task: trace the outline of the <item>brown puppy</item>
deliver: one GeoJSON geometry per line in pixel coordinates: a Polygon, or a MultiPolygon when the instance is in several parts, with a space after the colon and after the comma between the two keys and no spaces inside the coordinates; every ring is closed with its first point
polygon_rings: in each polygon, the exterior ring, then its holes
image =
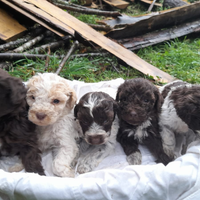
{"type": "Polygon", "coordinates": [[[117,137],[117,141],[121,144],[127,156],[127,161],[131,164],[141,164],[141,160],[142,158],[140,150],[138,148],[139,143],[146,145],[153,155],[155,155],[159,162],[161,162],[166,165],[172,160],[167,156],[163,150],[161,138],[159,132],[158,120],[163,99],[157,87],[156,87],[149,81],[142,78],[135,78],[137,79],[126,80],[123,84],[119,86],[117,93],[116,100],[118,103],[119,108],[118,111],[118,116],[120,120],[120,127],[118,131],[117,137]]]}
{"type": "Polygon", "coordinates": [[[19,155],[25,168],[26,172],[33,172],[41,174],[39,175],[44,175],[44,171],[41,162],[41,158],[40,153],[37,142],[38,142],[37,135],[35,131],[36,126],[28,120],[28,107],[26,101],[26,90],[21,80],[17,78],[11,76],[6,72],[4,70],[0,70],[0,111],[1,109],[0,116],[0,156],[8,156],[19,155]]]}

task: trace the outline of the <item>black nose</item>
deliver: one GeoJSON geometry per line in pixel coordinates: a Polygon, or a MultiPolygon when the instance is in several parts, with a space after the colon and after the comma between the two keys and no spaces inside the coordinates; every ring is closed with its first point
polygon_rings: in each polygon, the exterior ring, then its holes
{"type": "Polygon", "coordinates": [[[43,120],[46,116],[46,114],[42,113],[36,113],[36,117],[40,120],[43,120]]]}
{"type": "Polygon", "coordinates": [[[134,111],[131,111],[130,114],[131,117],[136,117],[137,115],[138,114],[134,111]]]}
{"type": "Polygon", "coordinates": [[[88,140],[90,144],[96,145],[100,144],[104,142],[104,139],[102,135],[96,135],[94,136],[89,136],[88,140]]]}

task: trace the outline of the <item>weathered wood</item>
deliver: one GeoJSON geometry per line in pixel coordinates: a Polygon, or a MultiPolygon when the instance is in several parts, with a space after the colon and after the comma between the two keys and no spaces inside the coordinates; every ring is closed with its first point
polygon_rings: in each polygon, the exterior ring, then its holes
{"type": "Polygon", "coordinates": [[[128,2],[121,0],[103,0],[103,1],[111,6],[121,9],[126,9],[129,4],[128,2]]]}
{"type": "Polygon", "coordinates": [[[11,15],[4,10],[0,8],[0,38],[5,41],[8,42],[12,40],[18,39],[17,38],[22,36],[23,34],[27,29],[16,21],[15,19],[11,17],[11,15]]]}
{"type": "MultiPolygon", "coordinates": [[[[33,14],[58,28],[67,32],[66,26],[72,28],[68,31],[70,32],[71,29],[79,35],[88,41],[91,41],[95,43],[111,53],[123,61],[128,65],[138,70],[147,75],[150,75],[157,79],[161,81],[169,82],[175,79],[168,74],[146,62],[137,56],[137,55],[130,51],[96,31],[84,23],[80,21],[66,12],[50,3],[48,1],[26,0],[9,0],[9,1],[33,14]],[[55,23],[59,20],[60,24],[55,23]]],[[[5,1],[7,0],[2,0],[5,1]]]]}
{"type": "MultiPolygon", "coordinates": [[[[179,25],[190,20],[196,19],[200,18],[200,1],[198,2],[184,6],[163,11],[156,14],[152,16],[146,15],[145,14],[146,19],[143,19],[139,21],[138,22],[137,17],[125,17],[128,22],[128,23],[123,22],[123,25],[122,23],[119,29],[120,20],[124,19],[123,18],[123,16],[118,19],[112,20],[112,25],[113,29],[105,35],[114,39],[120,39],[125,38],[132,37],[156,30],[176,25],[179,25]],[[131,20],[133,20],[132,24],[131,20]]],[[[111,22],[105,21],[104,21],[106,25],[111,25],[111,22]]]]}
{"type": "MultiPolygon", "coordinates": [[[[25,10],[14,4],[7,0],[0,0],[2,2],[19,12],[24,15],[36,22],[40,24],[53,32],[62,37],[64,36],[63,31],[59,30],[59,31],[56,29],[51,27],[48,23],[43,21],[39,18],[31,14],[25,10]]],[[[71,29],[69,28],[71,27],[66,27],[66,30],[67,28],[69,32],[72,36],[74,33],[75,32],[71,29]]],[[[54,22],[57,23],[59,24],[59,22],[54,22]]]]}
{"type": "MultiPolygon", "coordinates": [[[[143,2],[151,5],[153,2],[154,1],[148,0],[139,0],[143,2]]],[[[160,3],[155,3],[156,6],[161,7],[162,7],[162,4],[160,3]]]]}
{"type": "Polygon", "coordinates": [[[125,47],[131,50],[135,50],[146,47],[152,45],[156,44],[169,40],[177,38],[182,36],[187,35],[194,32],[198,32],[200,28],[200,20],[196,20],[196,21],[185,23],[181,25],[171,28],[163,30],[153,32],[131,38],[124,39],[118,40],[117,41],[123,45],[125,47]]]}
{"type": "Polygon", "coordinates": [[[190,4],[186,2],[181,0],[164,0],[163,5],[164,8],[173,8],[182,6],[190,4]]]}

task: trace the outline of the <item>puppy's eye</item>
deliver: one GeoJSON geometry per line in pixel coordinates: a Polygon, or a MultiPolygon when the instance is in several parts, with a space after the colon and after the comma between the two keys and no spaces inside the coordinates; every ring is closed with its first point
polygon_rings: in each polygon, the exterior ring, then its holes
{"type": "Polygon", "coordinates": [[[86,125],[89,123],[86,121],[80,121],[81,124],[86,125]]]}
{"type": "Polygon", "coordinates": [[[31,99],[33,99],[34,101],[35,98],[32,94],[31,99]]]}
{"type": "Polygon", "coordinates": [[[110,121],[107,120],[106,119],[103,123],[104,124],[106,124],[110,121]]]}
{"type": "Polygon", "coordinates": [[[122,102],[123,102],[127,100],[127,99],[128,98],[124,97],[119,100],[122,102]]]}
{"type": "Polygon", "coordinates": [[[60,101],[58,99],[54,99],[53,102],[54,104],[58,104],[60,101]]]}
{"type": "Polygon", "coordinates": [[[146,103],[148,103],[150,101],[147,99],[142,100],[146,103]]]}

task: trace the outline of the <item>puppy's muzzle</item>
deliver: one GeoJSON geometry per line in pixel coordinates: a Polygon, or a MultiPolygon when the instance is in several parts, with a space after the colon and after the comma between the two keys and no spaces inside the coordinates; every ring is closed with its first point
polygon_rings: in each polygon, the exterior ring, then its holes
{"type": "Polygon", "coordinates": [[[105,143],[105,139],[103,135],[96,135],[92,136],[88,136],[87,138],[87,142],[90,144],[95,145],[99,145],[105,143]]]}

